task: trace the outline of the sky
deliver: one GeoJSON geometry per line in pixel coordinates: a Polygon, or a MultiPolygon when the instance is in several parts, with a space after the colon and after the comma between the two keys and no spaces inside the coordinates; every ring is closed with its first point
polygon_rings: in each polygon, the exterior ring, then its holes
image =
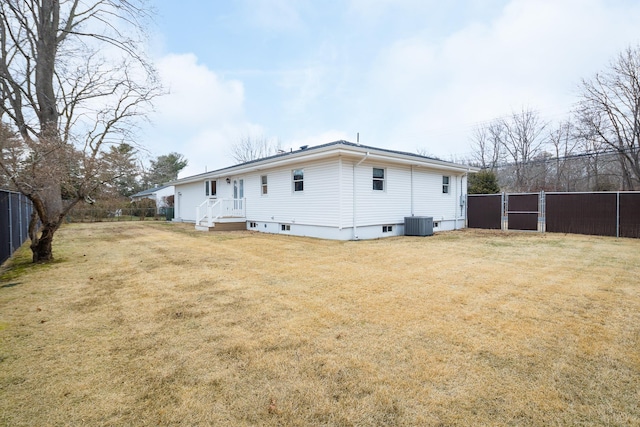
{"type": "Polygon", "coordinates": [[[150,55],[155,63],[167,94],[157,100],[150,124],[140,133],[140,143],[148,148],[151,157],[178,151],[189,161],[180,178],[233,165],[230,148],[244,137],[266,138],[286,150],[322,144],[342,139],[370,146],[412,152],[461,161],[472,156],[471,136],[475,127],[526,108],[537,111],[542,119],[554,122],[567,118],[579,97],[579,83],[604,70],[621,50],[640,43],[640,0],[186,0],[155,0],[155,25],[150,28],[150,55]]]}

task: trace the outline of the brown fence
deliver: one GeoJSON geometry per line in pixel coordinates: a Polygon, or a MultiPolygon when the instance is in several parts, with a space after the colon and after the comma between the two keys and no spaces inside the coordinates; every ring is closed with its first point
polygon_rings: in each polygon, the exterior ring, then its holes
{"type": "Polygon", "coordinates": [[[534,231],[538,230],[538,225],[540,213],[539,204],[539,194],[509,194],[505,196],[507,211],[507,226],[509,230],[523,230],[534,231]]]}
{"type": "Polygon", "coordinates": [[[502,224],[503,194],[492,194],[490,195],[477,195],[469,196],[467,205],[468,215],[467,214],[468,222],[467,226],[471,228],[492,229],[502,229],[502,224]]]}
{"type": "Polygon", "coordinates": [[[542,193],[523,194],[469,195],[467,207],[468,228],[477,228],[519,230],[532,230],[567,233],[640,238],[640,192],[603,192],[581,193],[542,193]]]}

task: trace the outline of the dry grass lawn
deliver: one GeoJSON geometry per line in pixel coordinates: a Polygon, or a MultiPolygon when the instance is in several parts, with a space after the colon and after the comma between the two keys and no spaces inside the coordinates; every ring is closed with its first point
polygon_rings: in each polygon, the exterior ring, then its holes
{"type": "Polygon", "coordinates": [[[54,265],[29,266],[25,250],[0,274],[0,424],[9,426],[280,425],[372,426],[377,425],[640,425],[640,240],[552,234],[507,234],[470,230],[437,234],[429,238],[399,237],[373,241],[341,242],[244,232],[196,233],[189,224],[135,223],[68,224],[57,236],[54,265]]]}

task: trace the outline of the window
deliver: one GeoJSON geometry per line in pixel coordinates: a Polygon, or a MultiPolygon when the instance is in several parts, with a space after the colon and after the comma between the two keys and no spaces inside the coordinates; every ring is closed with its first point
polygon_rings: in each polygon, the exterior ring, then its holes
{"type": "Polygon", "coordinates": [[[288,224],[281,224],[281,231],[290,231],[290,225],[288,224]]]}
{"type": "Polygon", "coordinates": [[[252,228],[257,228],[258,226],[259,225],[255,222],[250,222],[250,223],[249,227],[252,228]]]}
{"type": "Polygon", "coordinates": [[[450,177],[448,176],[443,176],[442,179],[442,192],[443,194],[447,194],[449,193],[449,189],[450,177]]]}
{"type": "Polygon", "coordinates": [[[373,190],[384,191],[385,175],[385,170],[381,168],[373,168],[373,180],[372,184],[373,186],[373,190]]]}
{"type": "Polygon", "coordinates": [[[218,183],[214,180],[210,181],[205,181],[205,195],[208,196],[216,196],[217,191],[216,190],[217,185],[215,184],[218,183]]]}
{"type": "Polygon", "coordinates": [[[391,225],[386,225],[388,226],[383,226],[383,233],[392,232],[393,230],[393,226],[391,225]]]}
{"type": "Polygon", "coordinates": [[[266,195],[268,193],[267,182],[267,177],[268,176],[264,175],[262,176],[261,177],[261,193],[262,195],[266,195]]]}
{"type": "Polygon", "coordinates": [[[302,169],[296,169],[298,170],[293,170],[293,188],[295,192],[300,192],[304,190],[304,170],[302,169]]]}

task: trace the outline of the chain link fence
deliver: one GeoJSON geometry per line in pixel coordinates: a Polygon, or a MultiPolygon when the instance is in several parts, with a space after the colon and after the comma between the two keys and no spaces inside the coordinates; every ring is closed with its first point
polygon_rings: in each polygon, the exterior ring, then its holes
{"type": "Polygon", "coordinates": [[[4,190],[0,190],[0,264],[4,263],[28,238],[28,228],[31,215],[33,208],[31,202],[23,195],[19,193],[4,190]]]}
{"type": "Polygon", "coordinates": [[[79,209],[75,208],[67,215],[66,220],[69,223],[111,222],[128,221],[169,221],[173,219],[174,215],[174,208],[168,207],[164,207],[157,209],[155,207],[143,208],[139,207],[125,208],[95,208],[83,208],[79,209]]]}

